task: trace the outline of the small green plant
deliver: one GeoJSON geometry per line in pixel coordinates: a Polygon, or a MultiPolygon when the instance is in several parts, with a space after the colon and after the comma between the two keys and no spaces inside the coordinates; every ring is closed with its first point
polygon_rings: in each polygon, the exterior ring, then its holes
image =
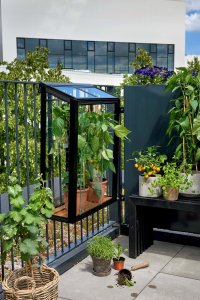
{"type": "Polygon", "coordinates": [[[153,189],[154,188],[160,186],[162,187],[163,193],[165,195],[168,188],[173,188],[179,190],[179,189],[186,190],[191,186],[191,182],[188,181],[188,178],[186,174],[185,173],[181,173],[180,167],[174,162],[167,162],[166,165],[163,166],[163,175],[158,177],[152,184],[153,189]]]}
{"type": "Polygon", "coordinates": [[[142,151],[135,151],[131,154],[136,157],[133,158],[133,159],[135,163],[134,166],[139,172],[142,172],[142,176],[143,174],[146,179],[153,176],[161,171],[161,168],[165,161],[166,161],[167,157],[165,154],[160,154],[158,151],[158,146],[150,146],[152,147],[148,147],[146,150],[142,151]]]}
{"type": "Polygon", "coordinates": [[[102,259],[109,260],[113,258],[114,254],[114,246],[110,238],[102,236],[97,236],[93,238],[88,243],[87,252],[93,257],[101,258],[102,259]]]}
{"type": "Polygon", "coordinates": [[[34,191],[31,195],[28,203],[26,206],[22,193],[22,189],[18,182],[17,178],[14,176],[10,176],[9,179],[8,193],[12,210],[4,214],[0,214],[0,236],[2,243],[2,254],[3,262],[4,264],[7,254],[12,250],[10,249],[15,248],[17,252],[21,254],[21,259],[31,264],[31,258],[36,255],[40,255],[47,245],[46,241],[44,239],[44,233],[43,226],[52,215],[54,209],[52,192],[50,188],[46,187],[44,182],[40,176],[36,179],[40,182],[35,187],[34,191]]]}
{"type": "Polygon", "coordinates": [[[128,286],[129,287],[135,286],[133,285],[137,282],[134,281],[133,283],[133,281],[128,279],[129,278],[125,278],[124,281],[124,285],[128,286]]]}
{"type": "Polygon", "coordinates": [[[113,259],[118,260],[120,260],[121,256],[123,253],[124,252],[128,250],[128,249],[123,248],[120,243],[114,243],[114,254],[113,259]]]}

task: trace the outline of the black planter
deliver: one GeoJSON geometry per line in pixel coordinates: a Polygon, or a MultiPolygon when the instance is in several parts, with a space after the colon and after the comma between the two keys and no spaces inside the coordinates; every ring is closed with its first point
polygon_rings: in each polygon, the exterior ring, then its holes
{"type": "Polygon", "coordinates": [[[131,280],[132,278],[132,276],[131,271],[130,271],[127,269],[123,269],[119,271],[118,276],[118,284],[121,285],[126,285],[126,280],[131,280]]]}
{"type": "Polygon", "coordinates": [[[111,273],[111,260],[106,260],[101,258],[93,257],[92,256],[93,266],[93,273],[94,275],[102,277],[107,276],[111,273]]]}

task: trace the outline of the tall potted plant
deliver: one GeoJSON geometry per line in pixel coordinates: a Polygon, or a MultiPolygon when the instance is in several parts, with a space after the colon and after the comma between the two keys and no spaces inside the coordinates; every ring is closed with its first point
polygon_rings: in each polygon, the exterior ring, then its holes
{"type": "Polygon", "coordinates": [[[185,172],[192,167],[192,171],[188,178],[193,182],[193,186],[186,191],[184,190],[180,192],[186,196],[193,196],[200,195],[200,174],[199,170],[200,152],[200,144],[197,132],[194,126],[195,125],[195,121],[198,117],[200,108],[200,76],[189,68],[185,68],[177,68],[177,72],[173,76],[168,79],[167,85],[168,89],[173,92],[177,90],[180,92],[177,98],[173,100],[174,105],[169,112],[170,116],[169,127],[168,125],[167,134],[171,137],[171,141],[177,142],[177,146],[175,152],[175,156],[180,162],[183,171],[185,172]]]}
{"type": "Polygon", "coordinates": [[[9,180],[8,193],[12,210],[4,214],[0,214],[0,236],[2,243],[2,252],[3,262],[5,261],[6,257],[13,248],[17,255],[20,254],[22,260],[25,261],[25,266],[20,269],[13,271],[6,276],[2,284],[5,300],[16,299],[32,299],[33,292],[37,299],[48,299],[52,300],[57,299],[58,293],[58,281],[59,277],[56,271],[44,265],[39,266],[31,264],[34,256],[39,257],[46,247],[47,244],[44,238],[44,229],[47,219],[51,217],[54,209],[52,192],[45,184],[39,176],[38,180],[41,182],[36,185],[34,192],[30,196],[29,202],[26,206],[22,194],[22,188],[18,185],[18,181],[16,177],[10,176],[9,180]]]}

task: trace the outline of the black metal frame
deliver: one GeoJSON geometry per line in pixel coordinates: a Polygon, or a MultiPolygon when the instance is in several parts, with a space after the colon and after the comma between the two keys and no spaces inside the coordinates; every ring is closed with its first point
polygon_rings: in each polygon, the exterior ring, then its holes
{"type": "MultiPolygon", "coordinates": [[[[114,134],[113,157],[113,162],[117,173],[113,173],[112,182],[112,198],[109,200],[77,216],[76,213],[76,201],[73,199],[76,199],[77,183],[77,165],[78,143],[78,109],[80,105],[92,105],[109,104],[114,105],[114,120],[118,122],[120,121],[120,115],[121,111],[120,106],[120,99],[116,97],[110,98],[92,98],[88,99],[82,98],[76,98],[61,91],[55,89],[52,84],[40,83],[41,101],[41,164],[40,169],[44,179],[46,179],[46,139],[47,107],[46,102],[48,101],[47,94],[54,96],[65,102],[68,102],[70,106],[70,120],[73,120],[73,126],[70,126],[69,139],[69,195],[68,214],[68,218],[58,216],[54,215],[53,219],[61,221],[73,223],[80,220],[101,209],[111,204],[120,198],[118,185],[119,181],[119,160],[120,155],[119,138],[114,134]]],[[[66,84],[55,84],[61,86],[66,86],[66,84]]],[[[92,85],[85,85],[87,87],[95,87],[92,85]]],[[[73,86],[79,86],[78,84],[73,86]]],[[[80,84],[80,87],[84,85],[80,84]]]]}

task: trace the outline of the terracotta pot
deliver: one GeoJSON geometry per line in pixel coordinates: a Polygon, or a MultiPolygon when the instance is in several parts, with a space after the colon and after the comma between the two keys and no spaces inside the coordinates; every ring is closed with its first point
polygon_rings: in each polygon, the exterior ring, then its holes
{"type": "MultiPolygon", "coordinates": [[[[84,212],[87,206],[87,198],[88,190],[90,189],[86,188],[85,189],[79,190],[77,190],[76,201],[76,214],[78,215],[84,212]]],[[[68,192],[65,192],[64,195],[64,201],[66,210],[68,210],[68,192]]]]}
{"type": "Polygon", "coordinates": [[[163,193],[163,198],[167,200],[174,201],[178,199],[179,191],[179,190],[175,188],[169,188],[171,187],[167,188],[166,189],[164,195],[163,193]]]}
{"type": "Polygon", "coordinates": [[[96,257],[92,257],[93,265],[93,271],[94,275],[101,277],[108,276],[111,272],[111,260],[107,260],[100,258],[96,257]]]}
{"type": "Polygon", "coordinates": [[[147,179],[146,180],[144,176],[139,175],[139,196],[146,197],[159,197],[162,193],[161,187],[152,188],[152,184],[157,178],[157,176],[151,177],[150,177],[147,179]],[[149,190],[150,188],[152,191],[152,192],[149,190]]]}
{"type": "Polygon", "coordinates": [[[119,260],[115,259],[113,259],[113,265],[115,270],[120,270],[124,269],[124,265],[125,259],[124,257],[120,257],[119,260]]]}
{"type": "Polygon", "coordinates": [[[105,198],[104,196],[106,192],[107,188],[107,180],[103,181],[102,180],[101,186],[102,184],[102,191],[101,196],[98,196],[96,193],[94,188],[93,187],[93,182],[90,182],[89,185],[88,196],[87,201],[95,203],[99,203],[99,204],[104,202],[105,198]]]}

